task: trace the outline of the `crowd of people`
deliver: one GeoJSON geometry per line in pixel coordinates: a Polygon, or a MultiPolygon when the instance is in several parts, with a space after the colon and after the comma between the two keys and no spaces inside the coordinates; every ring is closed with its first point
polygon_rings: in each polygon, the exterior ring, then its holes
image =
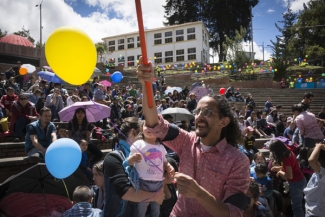
{"type": "Polygon", "coordinates": [[[324,212],[323,180],[325,161],[324,128],[325,106],[317,116],[309,111],[310,105],[314,97],[313,93],[306,93],[301,101],[292,106],[292,117],[288,117],[281,113],[282,106],[272,104],[272,99],[268,97],[263,111],[256,110],[256,105],[250,93],[245,100],[237,88],[237,94],[230,87],[223,96],[208,95],[197,101],[195,96],[186,85],[180,93],[176,90],[165,95],[167,87],[165,80],[153,82],[153,107],[148,107],[148,96],[145,86],[145,81],[153,81],[152,74],[143,72],[154,70],[151,65],[147,66],[140,64],[136,74],[142,86],[138,88],[130,83],[120,88],[117,84],[112,88],[100,84],[98,78],[94,78],[92,83],[87,83],[73,90],[70,96],[59,83],[54,84],[38,78],[31,77],[28,91],[23,91],[18,84],[16,89],[10,86],[6,87],[0,103],[4,117],[8,117],[15,141],[19,141],[25,133],[25,149],[28,156],[43,160],[47,149],[52,142],[60,138],[70,138],[76,140],[82,151],[82,159],[79,167],[93,184],[90,188],[86,186],[79,186],[73,195],[74,207],[66,212],[62,216],[126,216],[147,216],[155,217],[173,216],[322,216],[324,212]],[[73,117],[67,125],[61,123],[58,113],[63,107],[71,105],[76,102],[90,100],[109,106],[112,110],[109,118],[96,123],[88,122],[84,108],[76,109],[73,117]],[[115,150],[105,156],[90,140],[94,127],[109,128],[114,130],[113,146],[115,150]],[[185,108],[195,115],[194,121],[189,120],[176,123],[170,115],[161,115],[162,111],[170,107],[185,108]],[[268,159],[255,146],[255,137],[269,138],[268,148],[271,153],[268,159]],[[244,112],[230,107],[228,101],[243,101],[246,105],[244,112]],[[287,205],[284,201],[290,201],[291,205],[287,205]]]}

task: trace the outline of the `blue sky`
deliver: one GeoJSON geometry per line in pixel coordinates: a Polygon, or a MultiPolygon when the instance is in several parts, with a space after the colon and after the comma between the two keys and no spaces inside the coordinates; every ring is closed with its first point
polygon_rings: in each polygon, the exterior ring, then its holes
{"type": "MultiPolygon", "coordinates": [[[[53,30],[63,25],[79,27],[87,32],[94,42],[99,42],[102,38],[114,35],[137,31],[137,22],[136,18],[134,0],[43,0],[42,6],[42,37],[44,42],[53,30]]],[[[273,23],[282,20],[282,13],[286,11],[286,0],[260,0],[259,4],[253,9],[254,49],[256,53],[256,58],[262,59],[262,46],[258,46],[264,42],[265,48],[265,59],[270,57],[271,49],[266,46],[271,44],[270,39],[274,40],[276,35],[280,34],[273,23]]],[[[40,30],[39,21],[40,19],[39,12],[39,7],[35,7],[36,4],[40,4],[42,0],[0,0],[0,28],[11,33],[21,29],[23,27],[30,30],[32,37],[39,42],[40,30]]],[[[163,26],[164,17],[164,10],[160,6],[165,4],[165,0],[141,0],[142,2],[144,25],[148,28],[155,28],[163,26]]],[[[303,8],[303,3],[309,0],[291,0],[293,10],[298,11],[303,8]]],[[[245,46],[248,52],[250,46],[245,46]]]]}

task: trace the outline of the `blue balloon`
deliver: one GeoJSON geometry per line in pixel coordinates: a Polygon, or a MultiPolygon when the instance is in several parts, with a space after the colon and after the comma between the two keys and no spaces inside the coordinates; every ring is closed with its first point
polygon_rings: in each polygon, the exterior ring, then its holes
{"type": "Polygon", "coordinates": [[[274,73],[274,70],[272,70],[272,73],[274,73]]]}
{"type": "Polygon", "coordinates": [[[324,79],[321,79],[321,82],[324,82],[324,79]]]}
{"type": "Polygon", "coordinates": [[[238,71],[235,69],[234,72],[235,73],[238,71]]]}
{"type": "Polygon", "coordinates": [[[114,72],[111,76],[111,78],[114,83],[118,83],[122,80],[123,76],[121,72],[118,71],[114,72]]]}
{"type": "Polygon", "coordinates": [[[299,78],[298,83],[302,83],[302,79],[301,81],[299,78]]]}
{"type": "Polygon", "coordinates": [[[106,72],[109,72],[109,69],[107,67],[106,72]]]}
{"type": "Polygon", "coordinates": [[[48,147],[46,152],[45,159],[46,166],[49,171],[54,177],[59,179],[63,179],[71,175],[77,169],[80,164],[82,156],[82,153],[78,143],[71,139],[67,138],[62,138],[55,141],[48,147]]]}

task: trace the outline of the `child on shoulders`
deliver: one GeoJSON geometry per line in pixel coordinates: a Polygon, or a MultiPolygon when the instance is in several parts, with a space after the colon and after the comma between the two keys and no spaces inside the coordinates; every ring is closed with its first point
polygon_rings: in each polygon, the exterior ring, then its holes
{"type": "MultiPolygon", "coordinates": [[[[143,129],[143,138],[137,141],[131,146],[130,151],[130,157],[123,162],[123,166],[128,170],[128,166],[135,166],[130,170],[135,169],[138,177],[134,177],[132,174],[132,170],[129,174],[130,179],[135,189],[139,189],[151,192],[155,192],[160,190],[163,186],[164,175],[164,171],[168,171],[166,172],[169,173],[173,170],[171,165],[167,161],[165,156],[167,153],[164,147],[161,143],[157,142],[157,138],[152,134],[148,130],[144,124],[143,129]]],[[[150,204],[151,217],[159,217],[160,213],[160,205],[154,202],[140,202],[138,205],[137,216],[141,217],[145,216],[148,207],[150,204]]]]}

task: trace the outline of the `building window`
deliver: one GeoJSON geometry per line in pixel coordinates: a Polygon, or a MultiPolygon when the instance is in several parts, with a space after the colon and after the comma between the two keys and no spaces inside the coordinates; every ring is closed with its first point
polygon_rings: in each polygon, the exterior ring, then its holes
{"type": "Polygon", "coordinates": [[[157,52],[159,53],[154,53],[154,58],[155,56],[154,60],[155,64],[163,63],[162,62],[162,52],[157,52]]]}
{"type": "Polygon", "coordinates": [[[137,47],[140,47],[140,39],[138,35],[137,40],[137,47]]]}
{"type": "Polygon", "coordinates": [[[134,66],[134,56],[129,56],[127,57],[128,65],[129,66],[134,66]]]}
{"type": "Polygon", "coordinates": [[[187,40],[191,40],[195,39],[195,34],[190,34],[192,35],[187,35],[187,40]]]}
{"type": "Polygon", "coordinates": [[[165,38],[165,43],[172,43],[172,38],[165,38]]]}
{"type": "Polygon", "coordinates": [[[115,40],[113,41],[109,41],[108,45],[110,46],[111,45],[115,45],[115,40]]]}
{"type": "Polygon", "coordinates": [[[162,63],[162,59],[155,59],[154,63],[155,61],[155,65],[156,64],[162,63]]]}
{"type": "Polygon", "coordinates": [[[188,54],[196,53],[196,48],[188,48],[188,54]]]}
{"type": "Polygon", "coordinates": [[[173,51],[166,51],[165,54],[165,63],[173,62],[173,51]]]}
{"type": "Polygon", "coordinates": [[[176,61],[184,61],[184,56],[177,56],[176,59],[176,61]]]}
{"type": "Polygon", "coordinates": [[[165,53],[165,57],[173,56],[173,51],[166,51],[165,53]]]}
{"type": "Polygon", "coordinates": [[[155,34],[154,35],[154,39],[157,39],[162,37],[162,34],[161,33],[157,33],[155,34]]]}
{"type": "Polygon", "coordinates": [[[176,50],[176,55],[184,55],[184,49],[180,49],[182,50],[176,50]]]}
{"type": "Polygon", "coordinates": [[[124,39],[118,39],[118,44],[124,44],[124,39]]]}
{"type": "Polygon", "coordinates": [[[123,55],[122,57],[118,58],[118,63],[124,63],[125,59],[123,55]]]}
{"type": "Polygon", "coordinates": [[[165,59],[165,63],[173,62],[173,57],[166,57],[165,59]]]}
{"type": "Polygon", "coordinates": [[[183,29],[181,30],[176,30],[176,35],[183,35],[184,34],[184,30],[183,29]]]}
{"type": "Polygon", "coordinates": [[[182,36],[177,36],[176,38],[176,42],[183,41],[184,41],[184,37],[182,36]]]}
{"type": "Polygon", "coordinates": [[[127,45],[128,47],[128,49],[133,48],[134,48],[134,43],[129,44],[127,45]]]}
{"type": "Polygon", "coordinates": [[[160,39],[156,39],[154,42],[155,45],[162,44],[162,40],[160,39]]]}
{"type": "Polygon", "coordinates": [[[134,38],[127,38],[127,42],[129,43],[133,43],[134,42],[134,38]]]}
{"type": "Polygon", "coordinates": [[[187,31],[188,34],[193,33],[195,33],[195,28],[194,27],[192,28],[188,28],[187,31]]]}
{"type": "Polygon", "coordinates": [[[109,49],[109,51],[113,51],[111,52],[115,51],[115,46],[110,46],[109,49]]]}
{"type": "Polygon", "coordinates": [[[196,58],[196,54],[190,54],[192,55],[188,55],[188,60],[195,60],[196,58]]]}
{"type": "Polygon", "coordinates": [[[184,61],[184,49],[180,49],[182,50],[176,50],[176,61],[184,61]]]}
{"type": "Polygon", "coordinates": [[[165,37],[172,37],[172,31],[168,32],[165,32],[165,37]]]}
{"type": "Polygon", "coordinates": [[[124,45],[118,45],[118,50],[124,50],[124,45]]]}

